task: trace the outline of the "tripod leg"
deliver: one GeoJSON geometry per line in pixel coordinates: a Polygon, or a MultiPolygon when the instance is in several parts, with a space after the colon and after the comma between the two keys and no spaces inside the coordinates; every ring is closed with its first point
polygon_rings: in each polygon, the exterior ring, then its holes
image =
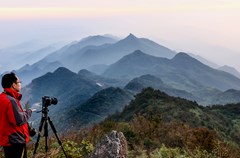
{"type": "Polygon", "coordinates": [[[57,134],[57,132],[54,126],[52,121],[51,121],[50,117],[48,117],[48,121],[54,133],[54,134],[56,137],[58,141],[58,143],[61,147],[66,158],[68,158],[68,157],[62,145],[62,143],[59,138],[57,134]]]}
{"type": "Polygon", "coordinates": [[[34,150],[33,156],[35,156],[39,143],[40,138],[43,125],[44,121],[44,119],[42,116],[41,121],[39,126],[39,130],[37,139],[34,150]]]}
{"type": "Polygon", "coordinates": [[[48,120],[45,120],[44,129],[45,143],[45,151],[47,154],[48,150],[48,120]]]}

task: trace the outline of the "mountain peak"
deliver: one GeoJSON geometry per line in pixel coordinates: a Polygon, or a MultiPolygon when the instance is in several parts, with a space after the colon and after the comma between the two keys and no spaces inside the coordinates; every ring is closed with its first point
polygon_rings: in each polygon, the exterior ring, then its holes
{"type": "Polygon", "coordinates": [[[131,33],[125,38],[128,39],[137,39],[137,37],[131,33]]]}
{"type": "Polygon", "coordinates": [[[154,57],[145,53],[140,50],[135,50],[134,52],[129,54],[125,56],[121,59],[119,61],[127,60],[131,59],[129,60],[134,59],[132,60],[145,59],[150,57],[154,57]]]}
{"type": "Polygon", "coordinates": [[[148,55],[144,53],[140,50],[135,50],[134,52],[129,55],[148,55]]]}
{"type": "Polygon", "coordinates": [[[97,40],[110,39],[110,37],[107,37],[99,35],[92,35],[94,36],[89,36],[85,38],[82,39],[81,42],[86,41],[92,41],[97,40]]]}
{"type": "Polygon", "coordinates": [[[136,41],[138,43],[139,40],[135,35],[134,36],[131,32],[127,37],[119,41],[120,43],[133,45],[136,41]]]}
{"type": "Polygon", "coordinates": [[[184,52],[180,52],[176,54],[174,58],[193,58],[191,56],[184,52]]]}
{"type": "Polygon", "coordinates": [[[74,72],[73,72],[68,69],[64,67],[60,67],[57,69],[52,73],[57,74],[64,74],[69,73],[74,74],[74,72]]]}
{"type": "Polygon", "coordinates": [[[87,77],[92,76],[90,77],[95,76],[96,76],[96,74],[85,69],[81,69],[78,73],[78,75],[83,76],[89,76],[87,77]]]}
{"type": "Polygon", "coordinates": [[[180,52],[173,57],[175,58],[172,58],[172,61],[175,62],[183,62],[192,63],[193,62],[200,63],[198,60],[192,57],[186,53],[182,52],[180,52]]]}
{"type": "Polygon", "coordinates": [[[182,52],[181,52],[176,55],[175,56],[175,57],[171,59],[171,61],[175,66],[179,66],[184,69],[188,69],[190,67],[196,71],[196,69],[200,70],[200,69],[205,71],[208,70],[210,71],[210,68],[212,71],[212,68],[202,63],[196,59],[192,57],[186,53],[182,52]]]}

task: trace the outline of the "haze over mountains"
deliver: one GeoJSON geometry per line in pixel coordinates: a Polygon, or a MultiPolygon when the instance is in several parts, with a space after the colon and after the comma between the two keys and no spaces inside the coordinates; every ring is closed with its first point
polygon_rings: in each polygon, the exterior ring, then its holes
{"type": "Polygon", "coordinates": [[[36,40],[32,40],[27,42],[26,42],[10,47],[0,49],[1,58],[0,59],[0,73],[2,73],[6,71],[9,71],[18,69],[23,66],[27,64],[33,64],[50,53],[60,48],[65,44],[61,42],[55,43],[47,43],[40,41],[36,40]]]}
{"type": "MultiPolygon", "coordinates": [[[[34,64],[25,63],[26,65],[15,70],[16,74],[23,80],[23,87],[22,92],[24,97],[23,102],[29,101],[31,105],[41,101],[42,96],[50,96],[58,98],[59,102],[57,106],[51,106],[50,112],[55,120],[61,120],[58,126],[64,129],[65,124],[70,124],[69,129],[80,120],[78,127],[82,127],[94,122],[98,122],[110,115],[123,109],[135,95],[145,88],[150,87],[161,90],[169,95],[183,98],[194,101],[201,105],[219,104],[236,103],[240,102],[240,79],[227,71],[230,71],[230,69],[224,71],[208,66],[186,53],[182,52],[178,53],[170,49],[160,45],[148,39],[142,38],[138,38],[131,33],[125,38],[120,40],[107,36],[91,36],[76,42],[70,43],[55,51],[46,53],[44,57],[40,57],[34,56],[34,59],[39,58],[34,64]]],[[[39,119],[37,115],[31,119],[39,119]]],[[[232,71],[235,75],[238,73],[232,71]]]]}
{"type": "MultiPolygon", "coordinates": [[[[19,63],[25,62],[23,68],[17,67],[15,69],[20,76],[25,78],[23,84],[25,85],[29,84],[31,80],[42,75],[47,72],[51,72],[58,67],[62,66],[67,68],[75,72],[77,72],[82,69],[87,69],[98,74],[103,73],[107,67],[115,62],[124,56],[134,52],[136,50],[140,50],[144,53],[158,57],[165,57],[170,59],[177,53],[150,40],[143,38],[138,38],[132,34],[130,34],[125,39],[119,40],[110,36],[90,36],[79,41],[72,42],[57,50],[53,52],[41,53],[37,51],[30,54],[35,58],[31,59],[24,57],[25,60],[19,63]],[[39,57],[38,61],[34,63],[38,57],[39,57]],[[45,56],[44,58],[40,58],[43,56],[45,56]]],[[[236,71],[231,70],[228,68],[223,71],[227,71],[237,76],[238,75],[236,71]]],[[[199,60],[208,65],[211,62],[208,62],[202,58],[198,57],[199,60]]],[[[10,59],[6,59],[7,61],[10,59]]]]}
{"type": "Polygon", "coordinates": [[[116,42],[108,37],[97,36],[83,40],[78,43],[71,45],[66,48],[65,47],[59,51],[58,51],[53,54],[51,54],[42,60],[52,61],[57,60],[61,62],[66,67],[76,72],[81,69],[96,65],[107,65],[111,64],[115,62],[124,56],[131,53],[136,50],[141,50],[147,53],[152,55],[170,58],[174,56],[176,53],[167,48],[164,47],[154,42],[147,39],[139,38],[136,37],[132,34],[126,37],[126,38],[116,42]]]}

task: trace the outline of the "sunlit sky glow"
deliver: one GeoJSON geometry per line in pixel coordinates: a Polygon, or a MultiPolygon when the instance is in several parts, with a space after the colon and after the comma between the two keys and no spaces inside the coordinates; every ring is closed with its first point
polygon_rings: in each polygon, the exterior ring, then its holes
{"type": "Polygon", "coordinates": [[[177,51],[182,51],[189,52],[200,55],[221,65],[227,64],[240,70],[240,62],[237,60],[240,56],[240,49],[239,45],[240,37],[240,1],[238,0],[161,0],[123,0],[119,1],[113,0],[67,0],[43,0],[39,1],[27,0],[9,0],[4,2],[0,2],[0,48],[33,39],[46,39],[54,41],[59,39],[78,40],[89,35],[102,34],[112,34],[117,36],[124,37],[131,33],[135,34],[138,37],[145,37],[177,51]]]}
{"type": "Polygon", "coordinates": [[[164,13],[193,12],[226,12],[240,9],[240,2],[235,2],[237,3],[232,3],[228,4],[224,3],[223,4],[219,3],[206,5],[207,4],[184,4],[180,5],[176,4],[161,5],[161,3],[157,6],[128,6],[126,3],[126,6],[116,6],[116,5],[108,7],[104,6],[100,7],[93,7],[89,6],[85,7],[73,7],[75,6],[67,7],[28,7],[0,7],[0,19],[25,19],[48,18],[67,18],[86,17],[107,16],[112,15],[112,16],[116,15],[139,14],[157,14],[164,13]]]}

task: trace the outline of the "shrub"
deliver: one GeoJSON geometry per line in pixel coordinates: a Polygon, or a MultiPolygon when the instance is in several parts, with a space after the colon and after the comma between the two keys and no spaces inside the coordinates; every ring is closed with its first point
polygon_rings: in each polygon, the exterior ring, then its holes
{"type": "MultiPolygon", "coordinates": [[[[81,140],[83,141],[79,144],[73,141],[67,141],[63,143],[63,146],[69,158],[84,158],[89,156],[93,151],[93,146],[89,141],[83,140],[81,140]]],[[[56,158],[64,158],[65,156],[63,152],[61,152],[61,154],[56,158]]]]}

